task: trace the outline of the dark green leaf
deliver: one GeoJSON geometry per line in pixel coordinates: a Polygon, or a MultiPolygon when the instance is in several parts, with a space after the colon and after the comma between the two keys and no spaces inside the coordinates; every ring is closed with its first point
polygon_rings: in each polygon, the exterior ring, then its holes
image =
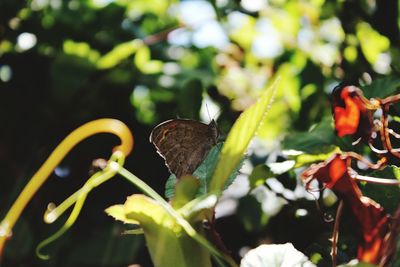
{"type": "Polygon", "coordinates": [[[258,186],[264,184],[264,183],[267,178],[274,177],[274,174],[267,165],[263,164],[259,164],[261,165],[257,165],[253,170],[248,179],[249,179],[250,185],[250,189],[253,189],[258,186]]]}
{"type": "MultiPolygon", "coordinates": [[[[394,186],[375,184],[368,183],[360,187],[365,195],[371,198],[378,203],[383,206],[388,213],[392,214],[397,208],[400,201],[400,189],[398,186],[394,186]]],[[[380,171],[375,171],[367,175],[374,177],[390,179],[395,179],[397,175],[395,175],[398,170],[397,166],[389,166],[384,169],[380,171]]]]}
{"type": "Polygon", "coordinates": [[[400,88],[400,79],[399,77],[391,76],[386,76],[388,77],[381,78],[374,81],[369,85],[366,86],[362,88],[364,93],[365,97],[370,98],[376,97],[379,98],[384,98],[398,93],[400,88]]]}
{"type": "Polygon", "coordinates": [[[255,231],[260,231],[268,222],[269,216],[262,210],[262,206],[260,202],[252,195],[247,195],[240,199],[237,209],[237,215],[240,219],[245,229],[250,232],[255,231]]]}
{"type": "Polygon", "coordinates": [[[323,120],[308,132],[297,132],[289,134],[283,141],[283,145],[284,149],[289,150],[295,150],[310,154],[317,154],[326,153],[332,151],[334,147],[336,136],[332,126],[333,122],[331,117],[325,117],[323,120]]]}
{"type": "Polygon", "coordinates": [[[191,79],[185,83],[178,97],[179,116],[186,118],[190,118],[192,119],[199,120],[199,112],[201,107],[202,99],[203,87],[202,82],[198,79],[191,79]]]}

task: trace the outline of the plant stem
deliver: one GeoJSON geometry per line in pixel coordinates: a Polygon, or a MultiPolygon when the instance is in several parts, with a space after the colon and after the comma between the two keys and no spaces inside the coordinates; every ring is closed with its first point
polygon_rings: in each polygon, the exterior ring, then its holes
{"type": "Polygon", "coordinates": [[[400,181],[399,180],[391,179],[379,178],[367,176],[358,175],[358,174],[353,177],[354,178],[358,180],[370,183],[386,185],[400,185],[400,181]]]}
{"type": "Polygon", "coordinates": [[[33,196],[43,184],[65,156],[66,156],[73,147],[83,140],[97,133],[111,133],[117,135],[121,141],[121,145],[114,147],[113,151],[121,151],[126,156],[131,152],[133,145],[133,137],[128,127],[120,121],[112,119],[100,119],[86,123],[81,126],[68,135],[55,149],[44,163],[30,180],[18,197],[4,218],[0,223],[0,256],[2,254],[6,240],[12,235],[12,229],[25,207],[33,196]]]}
{"type": "Polygon", "coordinates": [[[334,226],[332,236],[332,249],[331,253],[332,259],[332,267],[336,267],[337,263],[337,246],[339,234],[339,230],[340,220],[343,209],[343,201],[342,199],[339,203],[339,205],[336,214],[334,226]]]}
{"type": "Polygon", "coordinates": [[[194,229],[186,219],[181,216],[178,212],[173,209],[171,205],[166,202],[159,194],[144,182],[133,174],[121,166],[117,172],[135,185],[145,193],[157,201],[166,211],[169,215],[175,219],[178,224],[182,227],[189,236],[205,247],[215,256],[217,261],[221,264],[220,259],[222,259],[229,263],[231,267],[235,267],[238,265],[231,258],[226,255],[222,255],[214,246],[194,229]]]}

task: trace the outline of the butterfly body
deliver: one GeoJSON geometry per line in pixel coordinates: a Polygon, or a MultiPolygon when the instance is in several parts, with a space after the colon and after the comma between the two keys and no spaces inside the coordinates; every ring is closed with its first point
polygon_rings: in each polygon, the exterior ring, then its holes
{"type": "Polygon", "coordinates": [[[216,122],[213,119],[208,125],[194,120],[182,119],[173,119],[164,122],[156,126],[152,131],[150,137],[150,142],[154,144],[157,149],[157,151],[165,160],[165,162],[170,172],[175,174],[177,178],[187,174],[192,174],[202,162],[212,147],[217,143],[218,133],[216,122]]]}

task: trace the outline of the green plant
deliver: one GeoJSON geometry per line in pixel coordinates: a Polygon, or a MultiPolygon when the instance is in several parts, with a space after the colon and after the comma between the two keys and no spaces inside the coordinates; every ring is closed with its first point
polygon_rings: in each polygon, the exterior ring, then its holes
{"type": "MultiPolygon", "coordinates": [[[[213,210],[230,177],[240,163],[251,140],[263,120],[272,101],[276,85],[272,84],[261,96],[259,100],[241,115],[230,132],[219,154],[213,155],[217,160],[214,173],[210,181],[203,185],[208,188],[204,192],[209,192],[199,196],[200,183],[195,176],[184,176],[176,183],[174,198],[169,204],[149,186],[123,167],[125,157],[131,150],[133,143],[133,138],[126,126],[117,121],[106,119],[91,122],[79,128],[68,136],[56,149],[23,191],[5,218],[1,221],[2,231],[9,232],[29,200],[69,150],[81,140],[97,132],[111,132],[119,135],[123,143],[114,149],[114,152],[106,166],[89,178],[83,187],[58,206],[46,211],[45,222],[52,223],[69,207],[75,205],[68,219],[62,228],[49,238],[43,241],[37,248],[38,255],[45,260],[49,258],[41,252],[44,247],[58,238],[74,223],[82,207],[89,192],[117,174],[125,178],[148,195],[133,195],[122,205],[115,205],[106,210],[108,214],[123,222],[137,225],[140,229],[134,233],[144,233],[154,265],[158,267],[169,266],[211,266],[210,255],[214,257],[218,264],[222,266],[224,261],[230,266],[237,266],[227,253],[221,252],[206,238],[202,223],[205,219],[213,224],[213,210]],[[192,258],[195,253],[198,257],[192,258]]],[[[1,244],[5,243],[6,235],[2,235],[1,244]]]]}

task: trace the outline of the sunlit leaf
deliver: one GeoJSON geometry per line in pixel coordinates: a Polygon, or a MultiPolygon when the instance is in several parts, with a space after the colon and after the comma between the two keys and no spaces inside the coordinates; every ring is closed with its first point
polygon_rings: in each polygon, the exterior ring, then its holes
{"type": "Polygon", "coordinates": [[[139,48],[143,46],[143,42],[141,40],[135,39],[135,40],[123,43],[120,44],[116,46],[109,52],[100,58],[97,63],[97,67],[100,69],[108,69],[113,67],[120,63],[123,60],[127,58],[136,52],[139,48]]]}
{"type": "Polygon", "coordinates": [[[152,13],[156,15],[161,17],[161,16],[165,15],[171,5],[177,1],[175,0],[162,1],[154,0],[137,0],[133,1],[125,0],[118,0],[116,1],[120,3],[128,6],[128,10],[133,13],[138,15],[139,16],[145,13],[152,13]]]}
{"type": "Polygon", "coordinates": [[[230,19],[239,21],[238,25],[235,25],[231,31],[230,34],[231,39],[236,42],[242,47],[248,50],[249,49],[251,48],[251,44],[257,33],[255,29],[256,19],[251,16],[243,14],[238,12],[238,13],[230,15],[230,19]]]}
{"type": "Polygon", "coordinates": [[[206,219],[210,220],[210,218],[212,218],[214,213],[213,208],[214,208],[216,204],[218,199],[216,195],[205,195],[198,197],[187,203],[183,207],[179,209],[179,213],[183,215],[182,216],[188,220],[193,221],[203,221],[206,219]]]}
{"type": "Polygon", "coordinates": [[[333,147],[333,149],[329,151],[326,152],[328,153],[313,154],[309,154],[301,152],[299,154],[297,153],[294,155],[288,150],[282,152],[287,155],[291,158],[294,158],[296,162],[295,167],[296,168],[318,162],[324,161],[329,158],[335,153],[339,153],[340,149],[337,147],[333,147]]]}
{"type": "Polygon", "coordinates": [[[266,114],[272,101],[276,86],[276,81],[261,95],[258,101],[240,115],[228,135],[223,147],[222,146],[221,154],[211,181],[210,188],[210,192],[219,192],[224,189],[225,184],[229,177],[243,158],[249,144],[255,134],[266,114]]]}
{"type": "Polygon", "coordinates": [[[147,74],[153,74],[158,73],[162,71],[163,63],[162,61],[156,60],[151,60],[150,50],[148,46],[142,45],[143,46],[139,47],[136,53],[134,61],[136,66],[142,73],[147,74]]]}
{"type": "MultiPolygon", "coordinates": [[[[150,253],[154,267],[168,267],[172,266],[183,267],[189,266],[200,267],[207,267],[211,265],[209,252],[197,242],[186,234],[185,232],[164,208],[154,200],[144,195],[131,195],[124,204],[126,218],[139,221],[144,233],[146,239],[146,243],[150,253]],[[196,253],[196,257],[192,257],[193,253],[196,253]]],[[[196,227],[201,226],[201,221],[196,227]]]]}
{"type": "Polygon", "coordinates": [[[75,42],[71,40],[65,40],[63,44],[63,48],[64,52],[65,53],[69,55],[74,55],[79,57],[86,58],[93,63],[97,61],[100,57],[100,53],[97,51],[91,48],[88,43],[82,42],[75,42]]]}
{"type": "Polygon", "coordinates": [[[117,220],[121,221],[125,223],[134,224],[139,224],[139,222],[135,220],[128,219],[126,216],[125,212],[124,205],[113,205],[105,210],[106,213],[110,216],[117,220]]]}
{"type": "Polygon", "coordinates": [[[357,58],[358,54],[356,47],[352,46],[347,46],[344,50],[344,56],[346,60],[350,62],[354,62],[357,58]]]}
{"type": "Polygon", "coordinates": [[[278,85],[277,83],[276,93],[274,101],[271,105],[271,109],[268,114],[258,132],[257,135],[264,139],[273,140],[279,137],[281,137],[290,124],[293,114],[299,113],[301,106],[301,101],[299,89],[300,89],[300,81],[298,75],[298,69],[292,64],[287,63],[280,66],[276,76],[281,78],[278,85]]]}
{"type": "Polygon", "coordinates": [[[367,22],[362,22],[357,25],[356,29],[356,33],[357,37],[360,41],[361,48],[365,56],[369,63],[375,64],[378,59],[379,54],[385,52],[389,49],[390,43],[389,39],[387,37],[380,34],[372,28],[367,22]]]}

